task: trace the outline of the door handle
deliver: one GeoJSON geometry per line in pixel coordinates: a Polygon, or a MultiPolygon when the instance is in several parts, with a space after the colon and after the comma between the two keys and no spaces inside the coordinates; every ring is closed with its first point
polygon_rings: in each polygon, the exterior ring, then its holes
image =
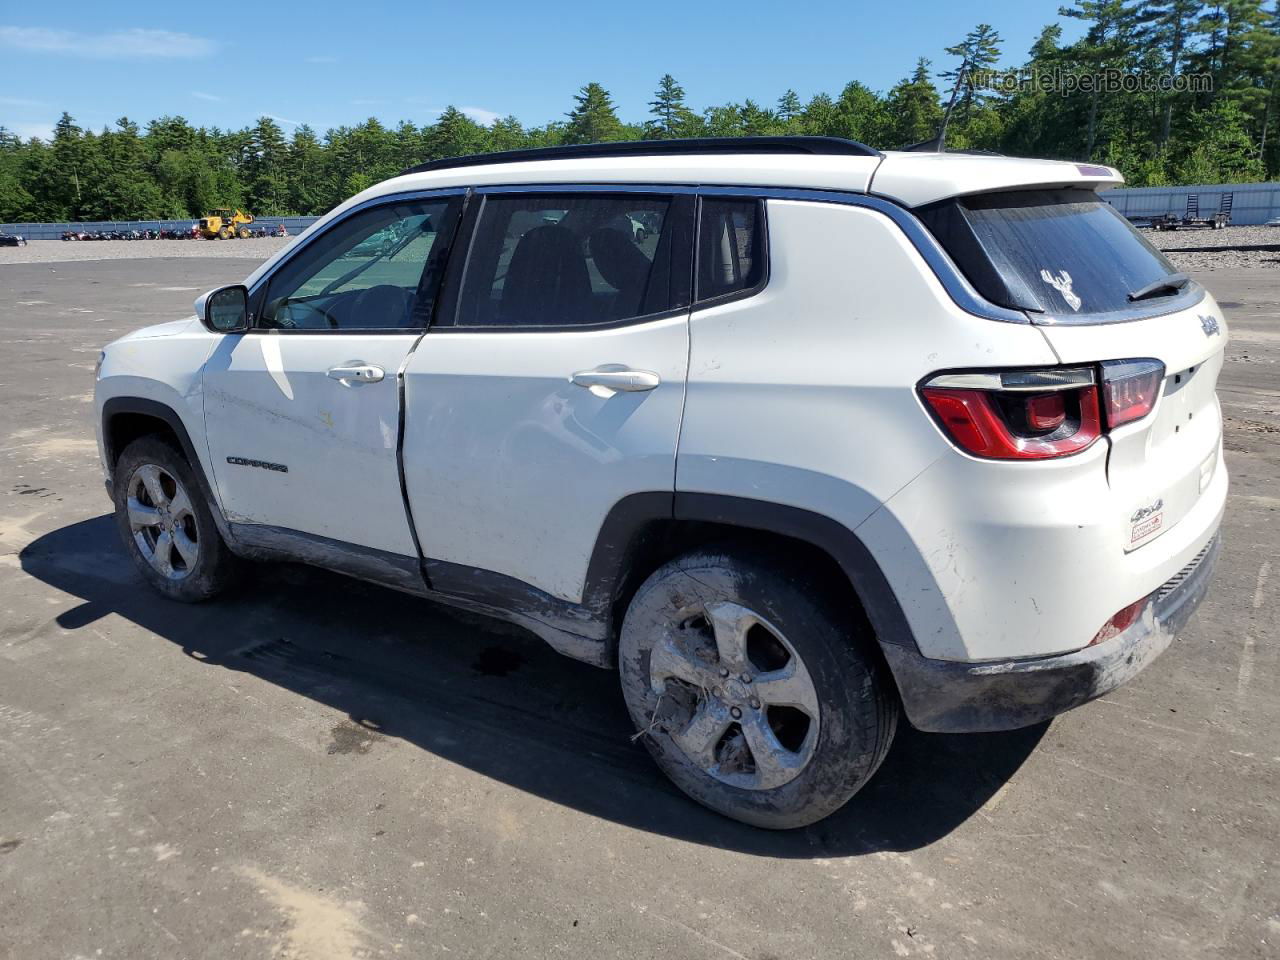
{"type": "Polygon", "coordinates": [[[608,396],[615,392],[639,392],[651,390],[657,387],[661,381],[659,375],[650,371],[632,369],[621,364],[605,364],[593,369],[576,372],[570,378],[570,382],[576,385],[589,388],[594,394],[608,396]]]}
{"type": "Polygon", "coordinates": [[[362,363],[357,361],[332,367],[327,372],[327,377],[344,382],[369,383],[381,381],[385,376],[385,372],[382,368],[375,365],[362,363]]]}

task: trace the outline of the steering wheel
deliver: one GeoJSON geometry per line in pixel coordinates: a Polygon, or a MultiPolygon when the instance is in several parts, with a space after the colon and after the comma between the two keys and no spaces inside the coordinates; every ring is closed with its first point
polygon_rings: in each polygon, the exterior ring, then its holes
{"type": "Polygon", "coordinates": [[[381,284],[362,291],[357,295],[353,308],[359,326],[374,328],[384,327],[391,328],[400,328],[406,325],[412,295],[400,287],[389,284],[381,284]]]}

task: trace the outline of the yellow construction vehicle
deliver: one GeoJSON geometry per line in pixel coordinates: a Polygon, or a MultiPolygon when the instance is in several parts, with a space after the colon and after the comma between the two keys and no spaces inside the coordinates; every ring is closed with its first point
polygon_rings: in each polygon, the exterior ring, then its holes
{"type": "Polygon", "coordinates": [[[251,235],[248,225],[254,222],[254,217],[239,210],[219,209],[213,211],[199,221],[199,235],[205,239],[231,239],[235,237],[247,240],[251,235]]]}

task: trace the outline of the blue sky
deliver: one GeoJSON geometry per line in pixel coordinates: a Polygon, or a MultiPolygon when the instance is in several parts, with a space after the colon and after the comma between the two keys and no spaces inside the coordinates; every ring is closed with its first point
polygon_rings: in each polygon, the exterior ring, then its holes
{"type": "MultiPolygon", "coordinates": [[[[708,4],[651,0],[643,4],[510,2],[495,0],[482,4],[415,2],[260,2],[7,3],[0,7],[0,123],[23,135],[45,135],[64,108],[82,124],[97,129],[123,115],[141,122],[166,114],[181,114],[195,124],[239,128],[265,114],[279,118],[286,131],[302,121],[322,130],[375,116],[389,124],[404,118],[427,124],[449,103],[483,121],[512,113],[531,126],[562,118],[582,84],[598,80],[612,93],[623,120],[644,120],[659,76],[669,71],[683,85],[694,109],[749,98],[771,105],[788,86],[806,99],[818,92],[836,93],[852,78],[884,91],[911,70],[918,55],[932,59],[936,71],[952,65],[943,50],[983,19],[1001,32],[1007,64],[1019,64],[1041,26],[1055,21],[1059,0],[993,0],[979,7],[941,0],[791,4],[753,0],[708,4]]],[[[1066,37],[1079,35],[1078,25],[1065,21],[1066,37]]]]}

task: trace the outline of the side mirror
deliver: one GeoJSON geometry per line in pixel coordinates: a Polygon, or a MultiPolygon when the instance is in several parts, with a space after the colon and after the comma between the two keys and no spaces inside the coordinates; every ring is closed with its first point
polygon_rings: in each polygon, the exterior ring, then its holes
{"type": "Polygon", "coordinates": [[[206,328],[215,333],[232,333],[246,331],[249,326],[248,301],[248,290],[244,285],[238,284],[215,289],[205,294],[195,302],[196,310],[206,328]]]}

